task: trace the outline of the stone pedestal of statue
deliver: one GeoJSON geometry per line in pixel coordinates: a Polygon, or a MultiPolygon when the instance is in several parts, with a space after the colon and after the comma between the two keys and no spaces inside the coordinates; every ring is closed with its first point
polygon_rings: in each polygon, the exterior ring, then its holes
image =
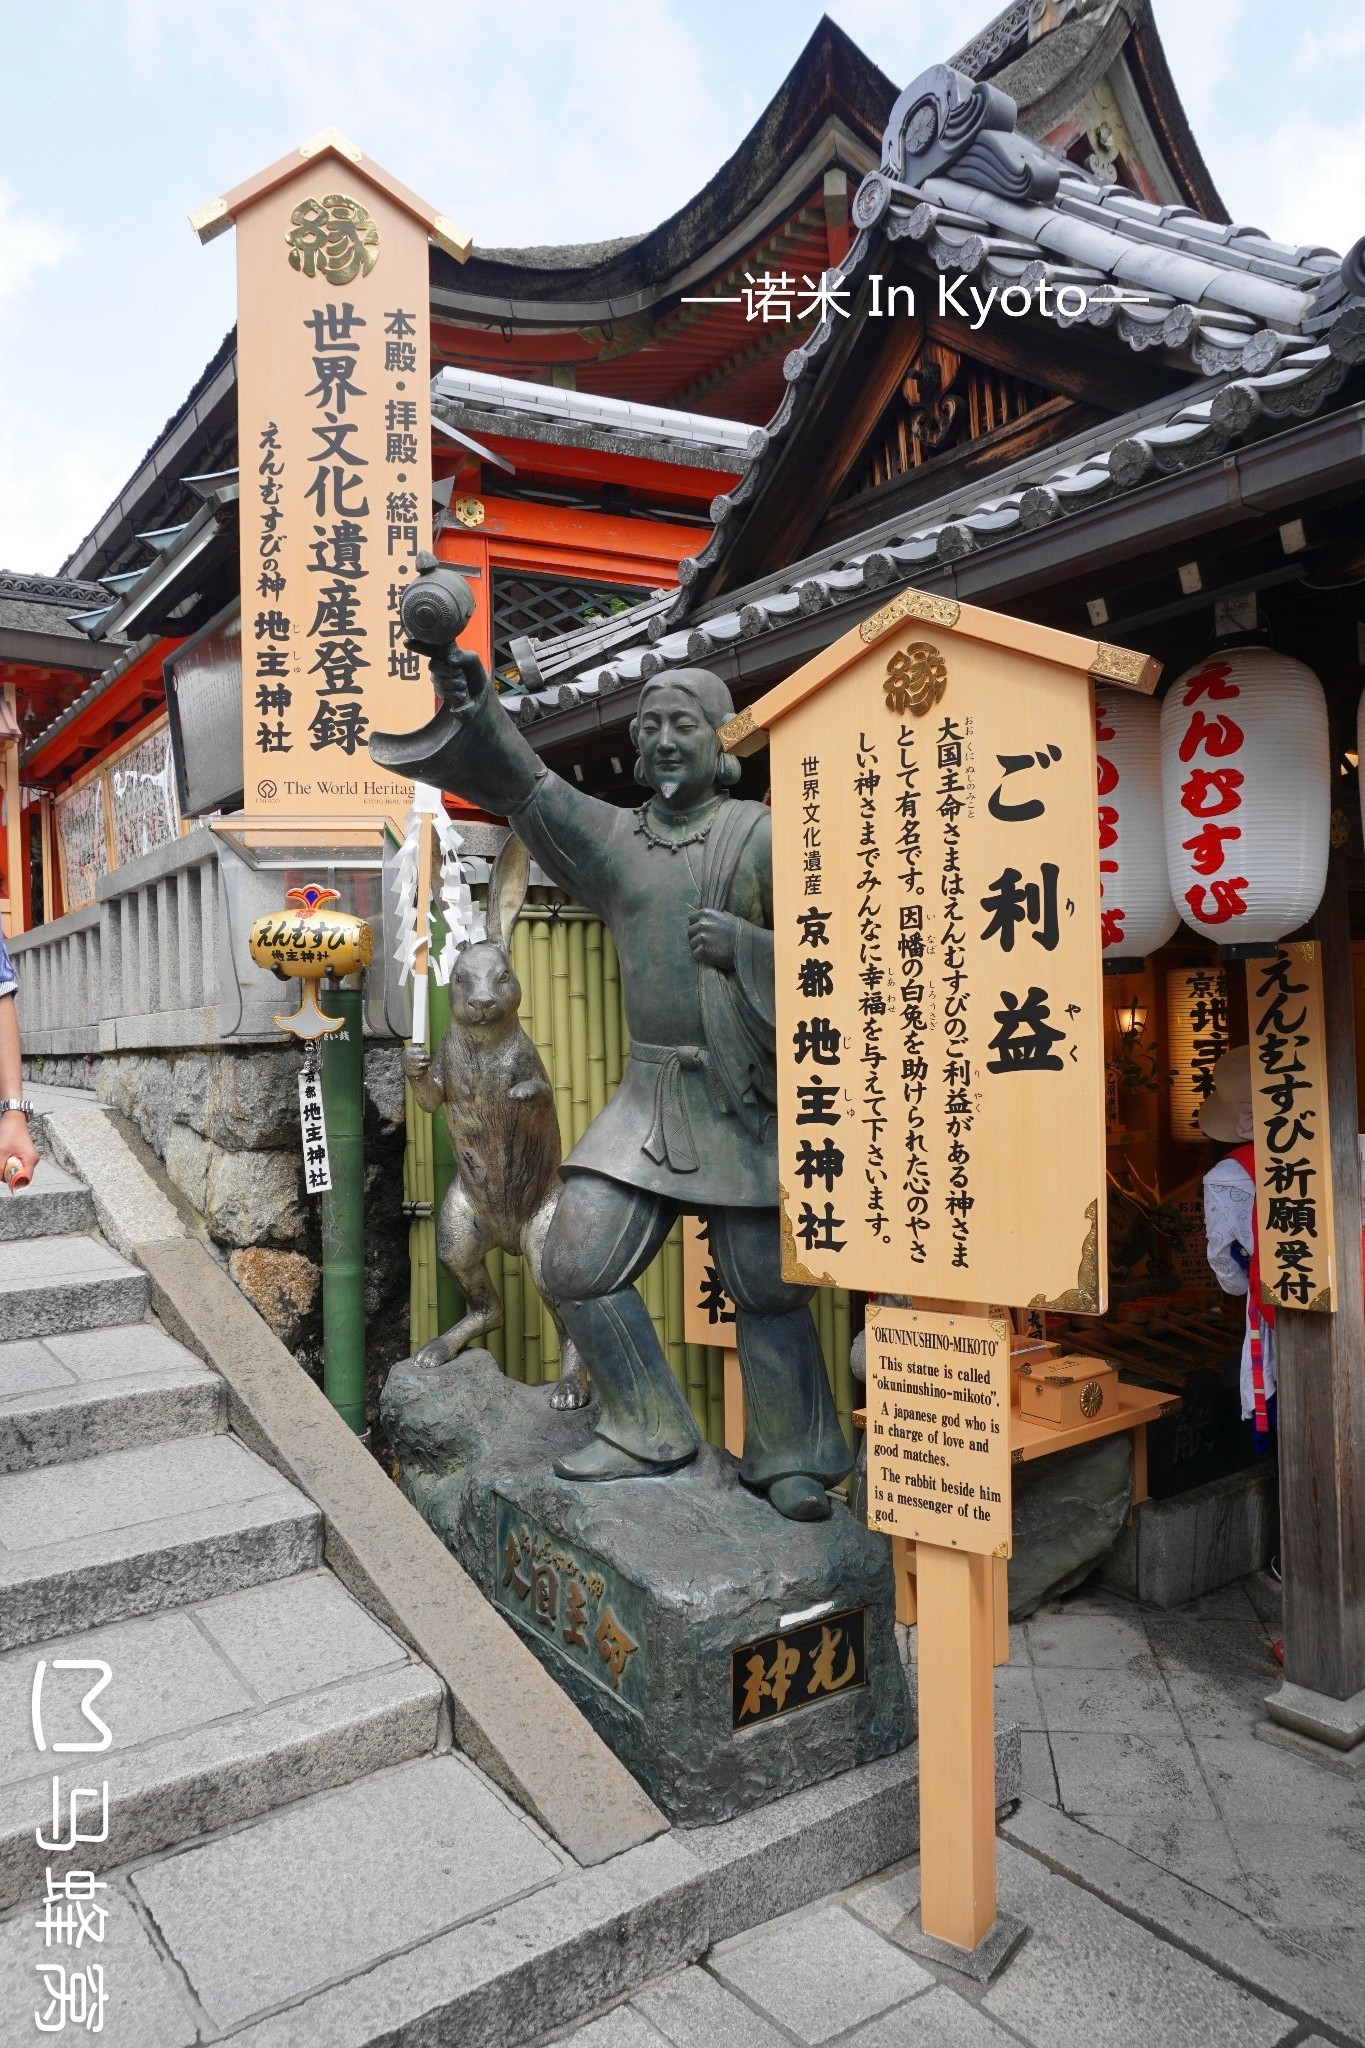
{"type": "Polygon", "coordinates": [[[385,1389],[381,1412],[408,1496],[447,1546],[675,1824],[710,1824],[898,1749],[912,1739],[913,1719],[894,1638],[894,1597],[888,1545],[836,1504],[827,1523],[788,1522],[740,1485],[734,1458],[710,1446],[685,1470],[661,1477],[583,1483],[556,1478],[551,1461],[591,1438],[596,1411],[557,1412],[549,1406],[550,1389],[508,1381],[488,1353],[471,1349],[433,1372],[397,1365],[385,1389]]]}

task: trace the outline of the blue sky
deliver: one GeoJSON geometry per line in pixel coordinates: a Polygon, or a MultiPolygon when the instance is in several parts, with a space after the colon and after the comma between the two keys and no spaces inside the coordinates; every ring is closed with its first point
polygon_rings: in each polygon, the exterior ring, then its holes
{"type": "MultiPolygon", "coordinates": [[[[785,74],[821,11],[798,0],[526,0],[400,8],[365,0],[94,0],[0,0],[0,73],[6,84],[0,140],[0,566],[52,572],[106,507],[233,320],[232,237],[199,248],[185,215],[327,124],[338,128],[488,245],[591,239],[648,229],[691,195],[730,153],[785,74]]],[[[1156,16],[1175,76],[1213,175],[1232,213],[1282,237],[1347,248],[1365,229],[1365,9],[1346,0],[1156,0],[1156,16]]],[[[990,0],[832,0],[829,11],[887,72],[902,80],[949,55],[996,11],[990,0]]]]}

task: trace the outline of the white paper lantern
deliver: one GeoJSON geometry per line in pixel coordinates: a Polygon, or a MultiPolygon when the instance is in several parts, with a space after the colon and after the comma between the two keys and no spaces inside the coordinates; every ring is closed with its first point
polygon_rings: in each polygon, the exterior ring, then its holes
{"type": "Polygon", "coordinates": [[[1171,896],[1161,815],[1160,708],[1152,701],[1121,690],[1101,688],[1095,690],[1102,943],[1103,958],[1110,971],[1137,970],[1143,959],[1166,943],[1181,920],[1171,896]]]}
{"type": "Polygon", "coordinates": [[[1266,946],[1301,927],[1316,911],[1324,889],[1329,845],[1331,785],[1328,715],[1321,683],[1305,664],[1266,648],[1240,647],[1216,653],[1178,679],[1167,695],[1161,711],[1162,797],[1170,893],[1190,929],[1224,947],[1266,946]]]}

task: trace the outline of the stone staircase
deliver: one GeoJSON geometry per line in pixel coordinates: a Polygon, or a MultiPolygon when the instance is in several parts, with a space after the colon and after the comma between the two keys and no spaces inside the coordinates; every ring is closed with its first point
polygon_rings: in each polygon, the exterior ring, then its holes
{"type": "MultiPolygon", "coordinates": [[[[642,1827],[586,1725],[557,1711],[560,1697],[461,1580],[441,1579],[447,1556],[371,1465],[277,1347],[242,1328],[245,1306],[211,1261],[177,1260],[155,1241],[175,1219],[112,1125],[87,1104],[76,1120],[57,1103],[71,1164],[77,1136],[109,1235],[143,1248],[146,1272],[100,1238],[88,1189],[46,1159],[31,1189],[0,1199],[0,2048],[93,2027],[94,1991],[63,2028],[48,1973],[102,1972],[99,2033],[110,2048],[525,2048],[703,1954],[709,1946],[912,1854],[917,1842],[917,1764],[913,1748],[791,1794],[737,1820],[680,1834],[642,1827]],[[98,1874],[103,1939],[52,1947],[42,1924],[44,1885],[74,1869],[98,1874]],[[505,1773],[510,1752],[586,1855],[581,1862],[450,1741],[450,1684],[461,1720],[505,1773]],[[357,1600],[324,1563],[324,1541],[379,1607],[456,1671],[441,1678],[357,1600]],[[228,1428],[228,1381],[234,1412],[313,1489],[326,1512],[228,1428]],[[221,1376],[149,1318],[149,1288],[211,1357],[226,1358],[221,1376]],[[62,1667],[94,1661],[113,1674],[90,1707],[113,1737],[104,1749],[80,1706],[99,1673],[62,1667]],[[580,1809],[607,1806],[624,1841],[604,1850],[580,1809]],[[69,1839],[72,1791],[80,1787],[78,1845],[50,1850],[54,1828],[69,1839]],[[31,1718],[40,1664],[42,1750],[31,1718]],[[193,1305],[173,1290],[189,1273],[200,1290],[193,1305]]],[[[1018,1734],[997,1735],[1001,1799],[1017,1793],[1018,1734]]],[[[688,2025],[663,2037],[685,2048],[704,2038],[688,2025]]]]}
{"type": "MultiPolygon", "coordinates": [[[[312,1502],[227,1430],[224,1382],[148,1318],[148,1277],[99,1238],[87,1189],[46,1160],[30,1189],[0,1201],[0,2041],[39,2040],[40,1961],[105,1966],[104,2038],[136,2048],[211,2040],[283,2005],[292,2009],[376,1959],[560,1875],[567,1860],[451,1750],[443,1684],[323,1566],[321,1517],[312,1502]],[[108,1874],[106,1942],[93,1952],[46,1948],[35,1915],[48,1866],[108,1874]],[[107,1788],[107,1831],[64,1856],[39,1847],[37,1833],[53,1838],[53,1777],[66,1830],[71,1787],[107,1788]],[[113,1675],[92,1708],[114,1737],[103,1753],[55,1748],[99,1741],[79,1705],[99,1674],[60,1668],[63,1661],[106,1663],[113,1675]],[[42,1753],[31,1725],[36,1667],[42,1662],[42,1753]],[[399,1859],[413,1874],[395,1887],[399,1859]]],[[[97,1808],[82,1804],[82,1831],[99,1832],[97,1808]]]]}

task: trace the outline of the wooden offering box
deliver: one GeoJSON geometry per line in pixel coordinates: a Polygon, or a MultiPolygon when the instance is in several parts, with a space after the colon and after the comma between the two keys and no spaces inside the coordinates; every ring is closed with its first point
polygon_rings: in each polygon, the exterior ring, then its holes
{"type": "Polygon", "coordinates": [[[1020,1413],[1033,1423],[1056,1429],[1069,1429],[1107,1419],[1118,1407],[1118,1376],[1112,1364],[1094,1357],[1071,1356],[1032,1366],[1026,1360],[1016,1371],[1020,1413]]]}

